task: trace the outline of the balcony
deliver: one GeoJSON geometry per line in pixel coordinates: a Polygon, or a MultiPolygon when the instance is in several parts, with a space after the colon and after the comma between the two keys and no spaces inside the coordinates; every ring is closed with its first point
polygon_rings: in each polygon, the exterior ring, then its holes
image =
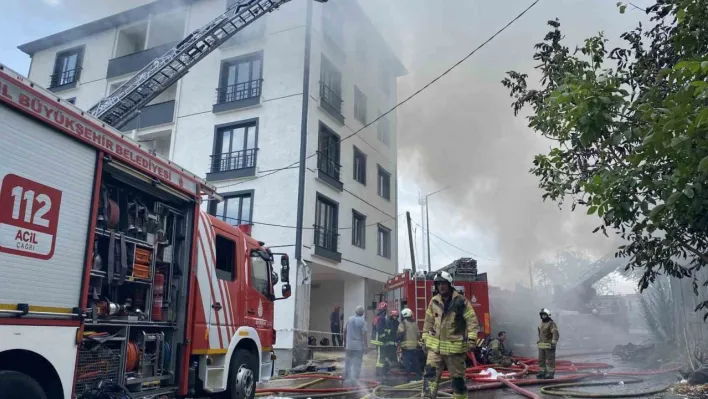
{"type": "Polygon", "coordinates": [[[322,226],[314,225],[314,235],[315,255],[321,256],[336,262],[341,262],[341,253],[337,252],[339,235],[337,230],[327,228],[322,226]]]}
{"type": "Polygon", "coordinates": [[[254,176],[257,157],[258,148],[254,148],[229,153],[215,154],[211,156],[209,171],[206,176],[206,181],[215,181],[245,177],[254,176]]]}
{"type": "Polygon", "coordinates": [[[174,119],[175,100],[146,106],[141,109],[140,114],[129,121],[119,130],[123,131],[128,131],[136,129],[142,129],[165,124],[172,123],[174,119]]]}
{"type": "Polygon", "coordinates": [[[340,177],[341,173],[341,165],[337,161],[318,151],[317,155],[318,157],[318,178],[322,180],[340,191],[343,191],[343,184],[340,177]]]}
{"type": "Polygon", "coordinates": [[[56,92],[75,88],[80,77],[81,68],[77,68],[68,70],[58,73],[52,74],[50,77],[50,81],[49,88],[52,92],[56,92]]]}
{"type": "Polygon", "coordinates": [[[342,100],[339,93],[335,91],[320,81],[320,97],[321,101],[320,106],[324,109],[335,119],[341,124],[344,125],[344,117],[342,113],[342,100]]]}
{"type": "Polygon", "coordinates": [[[258,79],[250,81],[217,88],[216,91],[216,101],[213,107],[213,112],[216,113],[257,105],[260,103],[260,98],[263,79],[258,79]]]}
{"type": "Polygon", "coordinates": [[[151,48],[133,53],[109,60],[107,71],[107,79],[128,74],[139,71],[155,59],[163,55],[177,44],[178,41],[173,42],[151,48]]]}

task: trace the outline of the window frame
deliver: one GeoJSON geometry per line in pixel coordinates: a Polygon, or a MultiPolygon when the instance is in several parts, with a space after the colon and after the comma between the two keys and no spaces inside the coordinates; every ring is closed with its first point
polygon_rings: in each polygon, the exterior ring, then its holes
{"type": "MultiPolygon", "coordinates": [[[[232,192],[222,193],[218,194],[224,198],[224,215],[226,215],[228,211],[228,199],[235,198],[240,198],[239,205],[239,214],[238,220],[243,222],[243,198],[250,198],[248,223],[240,223],[243,224],[253,225],[254,194],[255,190],[244,190],[232,192]]],[[[239,226],[232,224],[229,220],[225,220],[225,216],[217,215],[217,211],[219,203],[213,199],[209,204],[208,209],[209,214],[235,227],[239,226]]]]}
{"type": "Polygon", "coordinates": [[[392,259],[392,253],[391,234],[392,230],[378,223],[377,228],[377,255],[383,257],[387,259],[392,259]],[[385,239],[383,243],[384,245],[382,249],[382,242],[381,235],[383,232],[385,239]]]}
{"type": "Polygon", "coordinates": [[[377,122],[377,137],[380,142],[386,146],[390,146],[390,122],[388,116],[381,116],[383,115],[379,109],[378,113],[379,119],[377,122]]]}
{"type": "Polygon", "coordinates": [[[60,51],[55,54],[55,59],[52,71],[49,88],[52,89],[67,89],[76,87],[77,84],[80,79],[85,51],[85,44],[60,51]],[[63,70],[59,62],[74,55],[77,57],[74,69],[63,70]],[[58,83],[63,80],[57,76],[72,70],[75,70],[73,80],[65,83],[58,83]]]}
{"type": "Polygon", "coordinates": [[[216,100],[213,108],[213,112],[221,112],[245,107],[260,104],[260,99],[262,95],[263,83],[264,56],[262,50],[226,59],[220,61],[218,82],[216,100]],[[239,83],[238,72],[238,65],[249,63],[249,73],[248,80],[239,83]],[[235,83],[228,85],[229,75],[229,71],[232,66],[236,67],[234,78],[235,83]],[[238,98],[238,85],[245,85],[244,87],[247,92],[247,96],[238,98]],[[232,93],[228,92],[228,87],[236,86],[232,93]],[[257,61],[259,64],[258,68],[253,67],[257,61]],[[255,73],[257,69],[257,78],[255,73]]]}
{"type": "MultiPolygon", "coordinates": [[[[237,175],[239,171],[247,172],[243,176],[254,175],[258,159],[259,118],[252,118],[218,125],[214,127],[214,136],[212,152],[212,162],[209,173],[224,173],[235,172],[237,175]],[[214,169],[215,156],[225,154],[221,150],[223,142],[223,134],[227,131],[232,131],[241,127],[253,127],[253,148],[248,148],[248,133],[251,129],[247,129],[244,135],[243,149],[236,151],[241,151],[246,152],[253,149],[251,156],[252,161],[250,164],[246,158],[242,163],[242,167],[233,169],[214,169]],[[248,172],[253,169],[252,173],[248,172]]],[[[233,153],[233,135],[231,136],[230,153],[233,153]]],[[[236,177],[244,177],[242,176],[233,176],[236,177]]]]}
{"type": "Polygon", "coordinates": [[[368,124],[367,123],[367,97],[359,87],[355,85],[354,88],[354,115],[355,119],[364,125],[368,124]]]}
{"type": "Polygon", "coordinates": [[[391,173],[384,169],[381,165],[377,164],[377,194],[382,198],[388,201],[392,200],[391,199],[391,173]],[[388,184],[382,184],[382,177],[386,178],[385,182],[388,184]],[[383,193],[384,190],[388,192],[383,193]]]}
{"type": "Polygon", "coordinates": [[[353,171],[352,178],[356,181],[365,186],[366,186],[367,182],[367,156],[365,153],[355,146],[353,146],[353,160],[352,167],[353,171]],[[358,179],[358,170],[357,166],[361,166],[361,173],[358,179]],[[360,162],[357,164],[357,160],[360,162]]]}
{"type": "Polygon", "coordinates": [[[366,248],[366,215],[359,212],[352,208],[352,225],[351,229],[352,241],[352,245],[359,248],[364,249],[366,248]],[[361,237],[361,242],[359,246],[357,243],[357,237],[360,233],[361,237]]]}
{"type": "Polygon", "coordinates": [[[217,279],[228,281],[235,281],[238,275],[236,266],[238,263],[236,247],[236,242],[231,238],[221,234],[216,233],[214,244],[215,246],[215,272],[217,279]],[[219,251],[219,245],[220,241],[225,241],[231,243],[231,270],[226,270],[220,267],[219,256],[223,254],[223,253],[219,251]]]}
{"type": "Polygon", "coordinates": [[[341,257],[339,241],[339,203],[336,201],[318,192],[317,191],[316,196],[314,223],[314,228],[313,242],[315,254],[337,262],[341,262],[341,257]],[[328,226],[322,225],[321,214],[322,214],[321,207],[324,205],[332,208],[331,211],[324,211],[329,214],[324,217],[331,216],[332,223],[328,226]],[[317,233],[323,234],[322,229],[328,230],[332,236],[320,238],[317,233]],[[321,239],[324,244],[328,238],[333,241],[333,245],[328,246],[320,245],[321,239]]]}

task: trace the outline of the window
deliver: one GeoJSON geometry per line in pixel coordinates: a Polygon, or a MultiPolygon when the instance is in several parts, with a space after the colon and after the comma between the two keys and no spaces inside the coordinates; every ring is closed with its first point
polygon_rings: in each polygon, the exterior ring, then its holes
{"type": "Polygon", "coordinates": [[[76,83],[79,79],[83,55],[83,47],[70,49],[57,54],[53,72],[50,79],[50,88],[62,86],[76,83]]]}
{"type": "Polygon", "coordinates": [[[359,61],[363,64],[367,62],[367,52],[368,50],[366,37],[361,33],[356,36],[355,51],[359,61]]]}
{"type": "Polygon", "coordinates": [[[217,90],[217,104],[229,103],[244,100],[260,98],[261,93],[262,75],[262,54],[261,52],[223,61],[221,67],[219,88],[217,90]]]}
{"type": "Polygon", "coordinates": [[[366,220],[366,216],[360,213],[355,210],[352,210],[352,245],[362,248],[365,248],[365,242],[366,220]]]}
{"type": "Polygon", "coordinates": [[[341,97],[342,77],[339,71],[326,57],[322,56],[321,69],[321,83],[320,96],[322,105],[325,109],[342,123],[343,123],[343,116],[341,116],[342,101],[341,97]]]}
{"type": "Polygon", "coordinates": [[[390,87],[392,79],[389,72],[389,68],[386,62],[384,57],[381,57],[379,64],[379,73],[380,85],[383,91],[386,95],[390,95],[390,87]]]}
{"type": "Polygon", "coordinates": [[[214,153],[212,156],[211,173],[239,170],[255,167],[257,150],[256,146],[257,126],[257,121],[250,121],[229,126],[218,128],[216,132],[214,149],[214,153]]]}
{"type": "MultiPolygon", "coordinates": [[[[250,24],[237,33],[221,46],[229,46],[244,43],[264,37],[267,15],[262,15],[260,18],[250,24]]],[[[237,3],[238,0],[227,0],[226,4],[228,8],[237,3]]]]}
{"type": "MultiPolygon", "coordinates": [[[[389,117],[385,116],[378,120],[377,125],[377,132],[378,140],[387,146],[390,145],[389,128],[389,123],[388,118],[389,117]]],[[[379,117],[383,114],[379,111],[378,113],[379,117]]]]}
{"type": "Polygon", "coordinates": [[[322,8],[322,18],[323,32],[325,33],[325,37],[329,39],[337,45],[342,47],[344,44],[344,19],[341,14],[343,12],[335,6],[328,4],[322,8]]]}
{"type": "Polygon", "coordinates": [[[389,173],[379,165],[378,168],[378,195],[385,199],[390,200],[390,173],[389,173]]]}
{"type": "Polygon", "coordinates": [[[71,97],[73,98],[66,99],[66,101],[72,104],[75,104],[76,98],[77,97],[71,97]]]}
{"type": "Polygon", "coordinates": [[[377,254],[380,256],[391,259],[391,230],[381,225],[378,225],[378,230],[377,234],[378,238],[377,254]]]}
{"type": "Polygon", "coordinates": [[[216,255],[216,263],[215,265],[217,278],[224,280],[232,281],[236,278],[235,271],[235,263],[236,249],[235,242],[220,235],[216,235],[215,245],[216,255]]]}
{"type": "Polygon", "coordinates": [[[322,124],[320,124],[318,151],[318,163],[319,177],[338,188],[341,189],[342,187],[340,176],[340,139],[338,135],[322,124]]]}
{"type": "Polygon", "coordinates": [[[367,158],[365,154],[356,147],[354,145],[353,150],[353,179],[358,182],[362,184],[366,185],[366,162],[367,158]]]}
{"type": "Polygon", "coordinates": [[[366,124],[367,116],[367,99],[365,95],[361,91],[358,87],[355,86],[355,95],[354,114],[355,118],[363,124],[366,124]]]}
{"type": "Polygon", "coordinates": [[[251,251],[251,284],[253,288],[267,298],[271,296],[271,286],[268,265],[266,261],[259,255],[257,251],[251,251]]]}
{"type": "Polygon", "coordinates": [[[252,209],[252,193],[243,193],[239,194],[224,195],[224,201],[219,202],[213,201],[210,206],[210,213],[219,218],[234,226],[251,223],[252,209]]]}
{"type": "Polygon", "coordinates": [[[316,204],[315,227],[315,245],[333,252],[337,252],[338,230],[338,205],[335,201],[330,200],[323,196],[318,194],[316,204]]]}

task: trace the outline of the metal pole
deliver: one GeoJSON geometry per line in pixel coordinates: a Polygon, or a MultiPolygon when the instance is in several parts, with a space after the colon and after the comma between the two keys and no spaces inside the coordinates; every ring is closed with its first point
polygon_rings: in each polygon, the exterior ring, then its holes
{"type": "Polygon", "coordinates": [[[429,195],[425,197],[426,217],[426,225],[427,247],[428,251],[427,249],[428,272],[431,272],[431,267],[430,234],[429,220],[428,203],[428,199],[429,195]]]}
{"type": "Polygon", "coordinates": [[[413,238],[412,236],[411,219],[410,212],[407,211],[406,214],[407,220],[408,234],[410,251],[412,266],[412,271],[414,275],[416,272],[416,266],[414,248],[413,238]]]}

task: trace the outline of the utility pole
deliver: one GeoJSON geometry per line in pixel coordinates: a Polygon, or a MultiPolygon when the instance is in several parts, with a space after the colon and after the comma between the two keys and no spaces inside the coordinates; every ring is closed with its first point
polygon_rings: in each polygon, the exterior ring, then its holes
{"type": "Polygon", "coordinates": [[[428,250],[427,254],[428,272],[431,272],[431,264],[430,243],[430,234],[429,221],[428,200],[429,195],[425,197],[426,219],[426,230],[427,246],[428,250]]]}
{"type": "Polygon", "coordinates": [[[528,262],[529,268],[529,277],[530,287],[532,291],[534,289],[533,272],[532,264],[530,261],[528,262]]]}
{"type": "Polygon", "coordinates": [[[406,212],[409,244],[410,251],[412,266],[412,272],[415,276],[416,270],[416,266],[414,248],[413,238],[412,236],[411,219],[410,212],[408,211],[406,212]]]}
{"type": "Polygon", "coordinates": [[[426,223],[426,230],[427,246],[428,250],[427,254],[428,266],[428,272],[431,272],[431,265],[430,242],[430,234],[429,219],[428,202],[428,198],[433,195],[448,189],[451,188],[448,186],[433,192],[425,196],[425,201],[426,223]]]}

